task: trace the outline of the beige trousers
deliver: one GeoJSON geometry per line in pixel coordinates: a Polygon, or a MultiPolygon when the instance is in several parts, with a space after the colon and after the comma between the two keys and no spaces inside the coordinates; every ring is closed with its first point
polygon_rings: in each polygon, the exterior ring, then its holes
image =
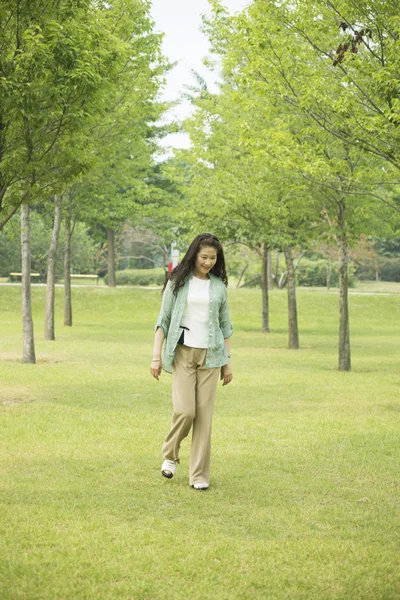
{"type": "Polygon", "coordinates": [[[172,381],[173,414],[171,428],[164,442],[162,450],[164,458],[179,462],[179,453],[181,442],[189,433],[192,427],[192,441],[190,455],[190,485],[200,482],[210,482],[210,463],[212,418],[215,401],[216,389],[219,377],[220,368],[205,368],[206,349],[193,348],[182,345],[177,345],[173,366],[172,381]]]}

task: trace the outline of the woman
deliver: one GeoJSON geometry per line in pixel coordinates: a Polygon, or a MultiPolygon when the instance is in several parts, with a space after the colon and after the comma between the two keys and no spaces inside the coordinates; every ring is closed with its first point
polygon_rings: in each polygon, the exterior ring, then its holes
{"type": "Polygon", "coordinates": [[[172,425],[162,447],[164,460],[161,469],[162,475],[169,479],[173,477],[179,460],[179,450],[182,441],[193,426],[190,459],[190,485],[197,490],[207,490],[210,482],[210,459],[212,416],[219,375],[225,386],[232,380],[232,370],[230,364],[230,337],[233,332],[230,321],[227,300],[227,280],[223,250],[219,240],[208,232],[197,236],[190,245],[181,263],[172,270],[169,280],[164,287],[161,313],[157,321],[152,361],[150,367],[151,374],[158,380],[162,370],[172,373],[173,403],[172,425]],[[162,359],[161,353],[164,340],[165,344],[162,359]]]}

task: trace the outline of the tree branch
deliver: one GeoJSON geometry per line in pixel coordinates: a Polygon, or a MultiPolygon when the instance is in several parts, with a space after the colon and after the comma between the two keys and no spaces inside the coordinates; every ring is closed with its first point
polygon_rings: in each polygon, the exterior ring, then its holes
{"type": "Polygon", "coordinates": [[[1,232],[7,223],[14,215],[19,209],[23,201],[21,200],[13,209],[9,215],[7,215],[7,217],[0,222],[0,230],[1,232]]]}

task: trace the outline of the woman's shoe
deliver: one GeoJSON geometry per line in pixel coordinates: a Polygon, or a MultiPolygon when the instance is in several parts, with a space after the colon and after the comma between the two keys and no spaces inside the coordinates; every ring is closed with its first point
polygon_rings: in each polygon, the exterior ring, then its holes
{"type": "Polygon", "coordinates": [[[204,491],[208,490],[209,486],[210,485],[206,482],[199,482],[192,485],[193,488],[200,491],[204,491]]]}
{"type": "Polygon", "coordinates": [[[169,479],[172,478],[176,470],[177,463],[175,461],[169,460],[164,460],[161,467],[161,472],[163,476],[169,479]]]}

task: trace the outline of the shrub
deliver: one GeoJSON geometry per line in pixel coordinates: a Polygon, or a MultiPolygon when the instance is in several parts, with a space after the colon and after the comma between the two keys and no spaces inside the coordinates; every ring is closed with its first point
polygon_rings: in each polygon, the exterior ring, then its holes
{"type": "Polygon", "coordinates": [[[376,271],[378,270],[379,279],[383,281],[400,282],[400,258],[379,256],[377,260],[377,268],[370,265],[359,264],[355,273],[357,278],[361,280],[376,280],[376,271]]]}
{"type": "MultiPolygon", "coordinates": [[[[329,265],[327,260],[323,259],[314,260],[303,258],[298,266],[296,270],[297,285],[301,286],[318,287],[323,287],[327,285],[327,278],[329,265]]],[[[337,287],[339,283],[338,266],[338,262],[332,262],[331,267],[330,286],[337,287]]],[[[348,272],[349,270],[348,281],[349,287],[354,287],[355,283],[354,270],[354,266],[349,263],[348,272]]]]}
{"type": "MultiPolygon", "coordinates": [[[[158,285],[163,285],[165,280],[165,273],[163,268],[155,268],[153,269],[129,269],[118,271],[116,271],[116,281],[118,285],[134,285],[139,286],[158,285]]],[[[107,274],[104,279],[105,283],[109,283],[107,274]]]]}
{"type": "Polygon", "coordinates": [[[400,282],[400,258],[384,257],[378,257],[378,270],[380,279],[383,281],[400,282]]]}
{"type": "Polygon", "coordinates": [[[370,264],[359,263],[356,268],[355,273],[356,278],[361,281],[371,281],[376,279],[376,269],[373,265],[369,263],[370,264]]]}

